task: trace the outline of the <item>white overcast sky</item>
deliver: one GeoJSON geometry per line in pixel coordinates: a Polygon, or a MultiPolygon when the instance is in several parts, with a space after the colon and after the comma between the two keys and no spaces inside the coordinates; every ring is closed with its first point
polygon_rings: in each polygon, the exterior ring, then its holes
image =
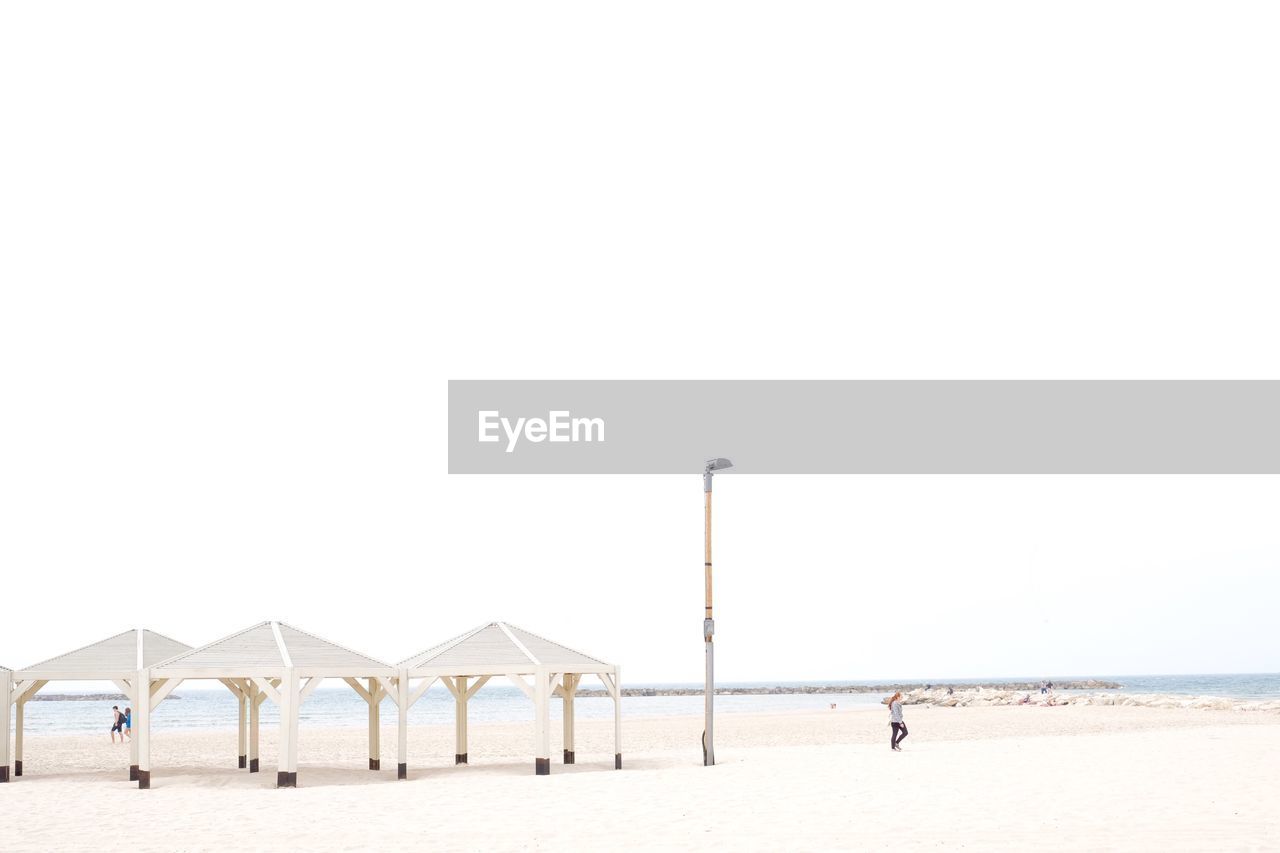
{"type": "MultiPolygon", "coordinates": [[[[620,663],[628,681],[699,681],[702,669],[700,459],[685,477],[449,477],[445,470],[448,378],[1275,378],[1280,173],[1275,8],[1259,4],[911,5],[741,3],[369,5],[224,3],[205,7],[14,4],[2,12],[0,88],[0,289],[0,664],[17,667],[137,625],[198,644],[272,617],[393,661],[489,619],[504,619],[620,663]]],[[[718,674],[725,680],[1280,671],[1273,612],[1280,595],[1280,479],[1273,477],[757,477],[727,473],[717,483],[718,674]]]]}

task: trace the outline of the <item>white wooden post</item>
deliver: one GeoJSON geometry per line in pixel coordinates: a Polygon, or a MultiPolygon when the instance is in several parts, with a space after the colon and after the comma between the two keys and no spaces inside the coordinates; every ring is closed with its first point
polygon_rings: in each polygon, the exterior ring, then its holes
{"type": "Polygon", "coordinates": [[[299,742],[299,729],[301,694],[300,678],[295,670],[291,668],[290,686],[292,691],[290,711],[290,720],[291,734],[289,739],[290,753],[289,758],[290,770],[289,787],[297,787],[299,742]]]}
{"type": "Polygon", "coordinates": [[[376,677],[370,677],[367,681],[369,696],[368,702],[369,710],[369,770],[380,770],[380,757],[381,753],[380,744],[380,692],[382,688],[376,677]]]}
{"type": "MultiPolygon", "coordinates": [[[[128,777],[129,781],[137,781],[138,764],[139,758],[138,737],[132,734],[129,739],[130,741],[130,764],[128,777]]],[[[125,683],[129,689],[126,692],[126,698],[130,706],[137,706],[137,682],[135,677],[133,684],[125,683]]]]}
{"type": "Polygon", "coordinates": [[[409,682],[407,670],[400,670],[397,686],[398,726],[397,759],[397,779],[407,779],[407,718],[409,707],[409,682]]]}
{"type": "Polygon", "coordinates": [[[4,670],[0,675],[0,707],[0,755],[0,783],[7,783],[10,779],[10,734],[11,710],[13,703],[13,680],[11,671],[4,670]]]}
{"type": "Polygon", "coordinates": [[[260,720],[260,707],[261,701],[257,684],[250,679],[249,684],[249,773],[259,772],[259,742],[260,720]]]}
{"type": "Polygon", "coordinates": [[[454,678],[455,692],[456,747],[455,756],[455,764],[468,764],[468,699],[467,694],[468,678],[464,676],[454,678]]]}
{"type": "Polygon", "coordinates": [[[292,787],[291,766],[293,753],[292,740],[294,733],[293,720],[298,699],[293,668],[289,667],[285,670],[278,689],[280,699],[279,703],[280,723],[277,788],[292,787]]]}
{"type": "Polygon", "coordinates": [[[16,703],[15,718],[14,761],[14,776],[20,778],[23,774],[23,744],[24,712],[25,700],[20,698],[16,703]]]}
{"type": "Polygon", "coordinates": [[[620,667],[615,666],[613,674],[615,713],[614,717],[615,725],[615,769],[622,770],[621,733],[621,692],[620,667]]]}
{"type": "Polygon", "coordinates": [[[235,692],[238,708],[238,769],[246,769],[247,765],[247,707],[248,695],[243,691],[235,692]]]}
{"type": "Polygon", "coordinates": [[[570,765],[575,764],[575,754],[574,731],[575,727],[574,714],[575,703],[574,699],[580,676],[566,673],[562,677],[561,689],[563,704],[563,726],[564,730],[563,741],[563,764],[570,765]]]}
{"type": "Polygon", "coordinates": [[[539,666],[534,673],[535,728],[536,732],[535,755],[535,775],[550,775],[549,692],[548,673],[539,666]]]}
{"type": "Polygon", "coordinates": [[[138,742],[138,763],[137,780],[139,789],[149,789],[151,780],[150,752],[151,700],[151,679],[149,670],[143,669],[138,672],[134,685],[134,692],[136,696],[136,713],[138,725],[133,735],[138,742]]]}

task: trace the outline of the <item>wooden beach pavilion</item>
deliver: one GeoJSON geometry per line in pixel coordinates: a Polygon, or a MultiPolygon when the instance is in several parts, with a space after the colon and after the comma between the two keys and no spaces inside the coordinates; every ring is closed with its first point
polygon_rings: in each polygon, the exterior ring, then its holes
{"type": "MultiPolygon", "coordinates": [[[[382,699],[396,694],[396,668],[281,622],[263,622],[199,648],[174,656],[150,668],[142,677],[152,685],[151,702],[140,701],[136,708],[135,738],[139,744],[139,788],[150,787],[150,715],[156,701],[161,700],[186,679],[216,679],[239,697],[242,733],[247,715],[249,736],[248,771],[258,772],[259,707],[270,698],[281,711],[277,787],[297,786],[299,707],[325,678],[342,679],[366,701],[369,711],[369,770],[380,770],[380,731],[378,706],[382,699]]],[[[245,767],[243,737],[241,767],[245,767]]]]}
{"type": "Polygon", "coordinates": [[[468,760],[467,704],[473,695],[495,676],[510,680],[533,701],[535,710],[535,774],[550,774],[550,704],[553,696],[563,701],[564,764],[575,764],[574,727],[574,697],[584,674],[598,677],[614,701],[615,769],[621,769],[621,719],[619,667],[571,649],[504,622],[490,622],[399,663],[396,702],[400,710],[398,738],[398,778],[407,779],[407,712],[438,678],[455,699],[456,745],[455,764],[465,764],[468,760]]]}
{"type": "MultiPolygon", "coordinates": [[[[5,715],[7,719],[9,702],[16,707],[13,765],[15,778],[24,774],[24,710],[26,703],[51,681],[110,681],[128,698],[129,705],[136,710],[143,705],[146,691],[138,691],[139,674],[147,667],[192,648],[188,645],[148,629],[132,629],[20,670],[11,674],[10,697],[5,706],[5,715]]],[[[130,740],[129,780],[138,778],[139,756],[139,740],[136,727],[134,735],[130,740]]],[[[5,728],[6,754],[8,725],[5,728]]]]}

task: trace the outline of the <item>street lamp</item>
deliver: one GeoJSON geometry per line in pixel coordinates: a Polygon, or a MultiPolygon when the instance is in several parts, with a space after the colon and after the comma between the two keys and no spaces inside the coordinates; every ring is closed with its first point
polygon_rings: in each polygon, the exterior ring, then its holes
{"type": "Polygon", "coordinates": [[[706,671],[705,684],[705,726],[703,738],[704,766],[713,766],[715,762],[713,740],[714,660],[713,636],[714,632],[712,585],[711,528],[712,506],[712,486],[713,472],[733,467],[733,463],[727,458],[716,458],[707,461],[704,472],[705,518],[705,592],[706,600],[703,627],[706,671]]]}

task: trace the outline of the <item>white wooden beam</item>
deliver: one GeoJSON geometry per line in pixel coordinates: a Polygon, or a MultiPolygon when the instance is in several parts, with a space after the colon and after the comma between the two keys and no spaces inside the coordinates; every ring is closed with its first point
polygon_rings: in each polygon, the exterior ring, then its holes
{"type": "Polygon", "coordinates": [[[150,708],[153,712],[158,705],[171,695],[173,691],[182,681],[182,679],[172,678],[159,680],[152,682],[150,708]]]}
{"type": "MultiPolygon", "coordinates": [[[[429,677],[421,680],[418,685],[409,688],[407,699],[408,706],[410,707],[418,701],[435,681],[437,677],[429,677]]],[[[409,680],[406,675],[403,679],[407,687],[409,680]]]]}
{"type": "Polygon", "coordinates": [[[381,749],[380,744],[380,700],[382,689],[376,678],[369,678],[368,683],[368,690],[371,698],[368,704],[369,736],[369,770],[380,770],[381,749]]]}
{"type": "Polygon", "coordinates": [[[407,779],[407,716],[412,703],[409,694],[409,680],[407,670],[401,670],[396,682],[398,715],[397,724],[397,780],[407,779]]]}
{"type": "Polygon", "coordinates": [[[10,730],[14,691],[14,684],[12,673],[4,669],[0,674],[0,731],[3,735],[0,739],[0,783],[6,783],[10,781],[10,730]]]}
{"type": "Polygon", "coordinates": [[[620,667],[615,667],[614,672],[611,677],[614,688],[613,694],[615,706],[614,711],[615,733],[615,769],[621,770],[622,766],[621,735],[621,707],[622,701],[621,692],[620,667]]]}
{"type": "Polygon", "coordinates": [[[535,775],[550,775],[549,695],[549,684],[546,672],[540,668],[534,674],[535,735],[535,775]]]}
{"type": "Polygon", "coordinates": [[[259,772],[260,707],[265,696],[260,694],[258,684],[250,678],[248,685],[249,695],[249,737],[248,768],[250,773],[259,772]]]}
{"type": "Polygon", "coordinates": [[[254,676],[252,679],[262,693],[258,701],[260,705],[264,698],[269,698],[279,707],[282,703],[281,694],[276,685],[281,684],[281,681],[277,679],[265,679],[254,676]]]}
{"type": "Polygon", "coordinates": [[[538,680],[535,676],[535,687],[531,687],[526,683],[521,675],[510,673],[506,676],[527,695],[526,696],[532,700],[536,701],[535,694],[535,688],[538,680]]]}
{"type": "Polygon", "coordinates": [[[149,789],[151,784],[150,741],[151,728],[152,682],[149,670],[141,669],[137,677],[137,729],[133,736],[138,739],[138,761],[137,780],[139,789],[149,789]]]}
{"type": "Polygon", "coordinates": [[[454,680],[454,684],[451,690],[455,698],[455,765],[468,763],[468,701],[467,676],[459,676],[454,680]]]}
{"type": "Polygon", "coordinates": [[[309,697],[322,682],[323,678],[319,676],[312,676],[300,690],[299,697],[299,704],[309,697]]]}
{"type": "Polygon", "coordinates": [[[348,677],[342,680],[351,687],[363,699],[368,703],[371,699],[369,691],[355,678],[348,677]]]}

